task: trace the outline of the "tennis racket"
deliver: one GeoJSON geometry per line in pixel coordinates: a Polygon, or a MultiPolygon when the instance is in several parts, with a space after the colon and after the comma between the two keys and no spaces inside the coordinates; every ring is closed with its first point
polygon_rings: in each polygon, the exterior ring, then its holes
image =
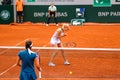
{"type": "MultiPolygon", "coordinates": [[[[40,49],[36,51],[38,55],[38,61],[40,65],[40,49]]],[[[38,72],[38,78],[42,78],[42,72],[41,71],[38,72]]],[[[42,70],[40,69],[40,70],[42,70]]]]}
{"type": "Polygon", "coordinates": [[[68,43],[63,43],[63,47],[76,47],[78,45],[74,42],[66,42],[68,43]]]}

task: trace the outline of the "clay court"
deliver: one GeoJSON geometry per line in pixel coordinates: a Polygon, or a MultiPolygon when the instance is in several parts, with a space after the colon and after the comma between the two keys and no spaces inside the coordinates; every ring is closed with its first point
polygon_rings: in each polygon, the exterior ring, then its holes
{"type": "MultiPolygon", "coordinates": [[[[50,67],[49,68],[48,63],[51,57],[52,52],[47,50],[44,50],[41,54],[41,62],[40,62],[42,69],[42,78],[40,79],[44,80],[48,79],[53,80],[120,80],[120,30],[120,24],[106,24],[90,23],[86,23],[81,26],[71,26],[71,30],[67,32],[68,36],[67,36],[62,39],[63,43],[70,42],[74,42],[78,45],[74,48],[93,48],[98,49],[96,48],[101,48],[108,49],[106,48],[114,49],[118,49],[118,51],[102,51],[94,50],[96,51],[86,50],[75,50],[67,51],[66,54],[68,59],[71,64],[67,66],[63,64],[63,59],[60,54],[57,55],[54,61],[56,65],[55,67],[50,67]],[[69,72],[73,72],[70,75],[69,72]]],[[[33,46],[36,47],[48,47],[50,38],[54,32],[58,27],[53,24],[49,25],[51,26],[46,27],[45,24],[39,24],[26,23],[22,24],[16,24],[4,25],[0,25],[0,46],[16,46],[16,47],[20,46],[24,46],[24,42],[29,39],[33,41],[33,46]]],[[[19,80],[20,67],[19,69],[19,67],[14,64],[16,64],[17,56],[19,50],[12,49],[6,48],[8,49],[0,49],[0,80],[19,80]]]]}

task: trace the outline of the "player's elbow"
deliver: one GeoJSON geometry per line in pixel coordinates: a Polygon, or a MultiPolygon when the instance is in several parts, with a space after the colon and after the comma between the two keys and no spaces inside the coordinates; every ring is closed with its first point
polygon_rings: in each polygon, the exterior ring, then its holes
{"type": "Polygon", "coordinates": [[[17,66],[21,67],[21,64],[19,63],[17,63],[17,66]]]}
{"type": "Polygon", "coordinates": [[[36,65],[36,67],[40,72],[40,65],[36,65]]]}

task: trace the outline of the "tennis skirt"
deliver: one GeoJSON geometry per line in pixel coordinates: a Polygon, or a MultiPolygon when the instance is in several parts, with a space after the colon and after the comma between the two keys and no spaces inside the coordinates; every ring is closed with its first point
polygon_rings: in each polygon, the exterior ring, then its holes
{"type": "Polygon", "coordinates": [[[61,40],[56,38],[51,38],[50,43],[51,44],[55,44],[53,45],[61,43],[61,40]]]}
{"type": "Polygon", "coordinates": [[[32,72],[27,72],[21,71],[20,76],[20,80],[36,80],[37,78],[37,77],[34,71],[32,72]]]}

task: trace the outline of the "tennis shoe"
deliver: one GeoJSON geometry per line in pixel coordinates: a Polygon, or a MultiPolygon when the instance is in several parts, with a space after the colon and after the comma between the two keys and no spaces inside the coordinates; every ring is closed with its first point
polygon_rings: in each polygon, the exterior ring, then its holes
{"type": "Polygon", "coordinates": [[[48,26],[48,24],[45,25],[48,26]]]}
{"type": "Polygon", "coordinates": [[[55,66],[55,64],[51,62],[47,65],[51,66],[55,66]]]}
{"type": "Polygon", "coordinates": [[[69,65],[71,64],[67,61],[65,61],[64,63],[65,65],[69,65]]]}
{"type": "Polygon", "coordinates": [[[57,23],[56,26],[59,26],[57,23]]]}

